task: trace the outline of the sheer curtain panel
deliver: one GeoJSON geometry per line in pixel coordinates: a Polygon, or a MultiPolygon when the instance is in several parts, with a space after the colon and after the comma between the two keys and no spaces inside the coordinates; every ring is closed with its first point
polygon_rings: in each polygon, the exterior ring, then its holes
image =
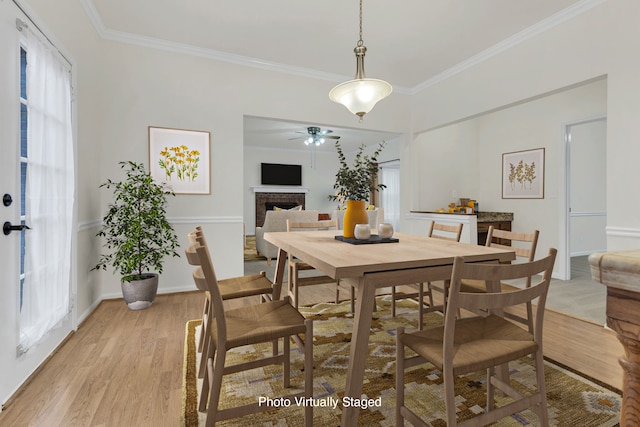
{"type": "Polygon", "coordinates": [[[25,352],[42,338],[69,313],[72,224],[74,199],[74,168],[71,114],[71,78],[69,66],[47,42],[40,39],[38,34],[29,29],[25,43],[27,52],[28,143],[26,193],[26,224],[32,228],[26,232],[25,249],[25,278],[23,300],[20,316],[20,339],[19,352],[25,352]]]}
{"type": "Polygon", "coordinates": [[[381,206],[384,210],[384,221],[387,223],[391,223],[396,231],[400,231],[400,176],[399,161],[395,161],[380,166],[379,182],[387,186],[380,193],[381,206]]]}

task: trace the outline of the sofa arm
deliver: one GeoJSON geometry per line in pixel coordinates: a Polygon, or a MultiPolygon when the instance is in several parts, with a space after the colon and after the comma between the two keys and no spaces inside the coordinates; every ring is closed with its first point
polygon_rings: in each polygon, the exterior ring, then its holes
{"type": "Polygon", "coordinates": [[[278,253],[278,248],[272,244],[264,240],[264,235],[265,231],[263,227],[256,227],[256,248],[257,252],[265,256],[268,260],[275,259],[278,253]]]}

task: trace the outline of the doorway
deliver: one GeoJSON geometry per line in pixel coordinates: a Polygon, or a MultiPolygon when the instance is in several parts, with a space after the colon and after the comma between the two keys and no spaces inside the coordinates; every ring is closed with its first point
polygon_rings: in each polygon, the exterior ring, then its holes
{"type": "Polygon", "coordinates": [[[565,279],[571,279],[572,263],[585,264],[587,256],[592,253],[606,251],[606,183],[606,117],[599,117],[565,125],[566,163],[566,208],[566,266],[565,279]]]}

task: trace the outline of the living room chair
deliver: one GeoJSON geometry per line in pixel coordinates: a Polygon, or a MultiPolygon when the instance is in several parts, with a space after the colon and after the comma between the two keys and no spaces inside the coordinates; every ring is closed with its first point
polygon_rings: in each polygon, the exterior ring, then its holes
{"type": "MultiPolygon", "coordinates": [[[[406,294],[407,293],[397,294],[395,285],[392,288],[392,293],[391,297],[392,303],[392,316],[396,317],[396,301],[408,298],[417,298],[420,303],[419,312],[419,319],[418,324],[419,330],[423,330],[423,324],[424,314],[435,311],[440,311],[444,312],[445,307],[444,303],[440,305],[434,305],[432,284],[428,281],[426,294],[430,300],[428,306],[424,307],[424,283],[417,284],[418,292],[406,294]]],[[[432,221],[428,233],[428,237],[459,242],[461,237],[463,225],[462,223],[453,225],[445,224],[432,221]]],[[[442,301],[446,300],[447,285],[443,287],[445,294],[442,301]]]]}
{"type": "MultiPolygon", "coordinates": [[[[273,285],[271,281],[267,278],[264,271],[258,274],[242,276],[219,280],[218,283],[222,299],[225,300],[256,296],[260,296],[260,302],[276,300],[280,299],[280,286],[273,285]]],[[[211,323],[210,315],[211,307],[211,296],[209,290],[205,287],[203,282],[196,282],[196,287],[199,284],[203,286],[197,288],[205,292],[205,297],[202,318],[203,323],[200,333],[199,345],[197,351],[200,353],[204,352],[209,344],[210,335],[208,330],[211,323]]],[[[207,243],[201,226],[197,226],[188,236],[191,245],[198,244],[207,247],[207,243]]],[[[199,266],[200,259],[194,251],[186,251],[187,262],[191,265],[199,266]]],[[[202,357],[198,372],[198,377],[202,378],[206,371],[206,361],[202,357]]]]}
{"type": "MultiPolygon", "coordinates": [[[[335,303],[339,304],[340,283],[327,275],[300,277],[300,271],[314,270],[314,267],[289,255],[288,258],[288,293],[294,306],[297,310],[299,302],[299,288],[304,286],[324,284],[334,282],[336,283],[336,296],[335,303]]],[[[338,222],[335,218],[330,220],[308,221],[295,221],[287,219],[286,224],[288,232],[303,231],[332,230],[330,229],[338,230],[338,222]]],[[[351,288],[351,310],[354,311],[354,302],[355,298],[353,286],[351,288]]]]}
{"type": "MultiPolygon", "coordinates": [[[[270,365],[283,364],[283,384],[285,388],[290,388],[290,341],[292,337],[304,355],[304,391],[281,397],[292,401],[296,398],[313,399],[313,327],[312,320],[304,318],[290,303],[287,296],[284,300],[271,301],[235,309],[225,310],[221,291],[207,247],[195,243],[185,251],[190,259],[197,255],[199,266],[192,275],[198,288],[207,288],[211,296],[210,325],[209,331],[210,345],[202,356],[206,361],[207,373],[204,377],[200,393],[199,410],[207,412],[206,427],[214,426],[216,422],[274,409],[273,407],[256,402],[231,408],[219,409],[221,390],[224,375],[270,365]],[[270,343],[283,338],[283,352],[248,362],[231,365],[225,365],[227,351],[233,348],[262,343],[270,343]]],[[[313,405],[304,405],[305,426],[310,427],[313,421],[313,405]]]]}
{"type": "Polygon", "coordinates": [[[447,426],[484,426],[507,416],[529,408],[536,412],[543,427],[548,425],[542,342],[542,331],[546,298],[557,250],[551,248],[547,257],[536,261],[518,264],[483,264],[465,263],[462,257],[455,258],[450,284],[449,306],[446,312],[443,326],[406,334],[403,327],[397,328],[396,341],[396,427],[404,426],[404,418],[414,425],[427,426],[405,403],[404,376],[405,369],[429,362],[442,372],[447,426]],[[456,414],[457,408],[453,377],[487,369],[486,386],[487,401],[484,413],[458,423],[456,414]],[[532,354],[535,366],[537,389],[532,395],[523,395],[498,377],[496,367],[521,358],[532,354]],[[461,292],[461,280],[483,280],[497,284],[502,280],[525,278],[531,280],[535,275],[537,282],[526,288],[510,292],[478,293],[461,292]],[[532,333],[502,316],[504,308],[529,302],[538,297],[532,333]],[[489,311],[489,315],[459,319],[456,314],[460,308],[474,311],[480,309],[489,311]],[[514,400],[510,403],[494,408],[494,393],[496,387],[514,400]],[[418,355],[405,358],[405,346],[418,355]]]}

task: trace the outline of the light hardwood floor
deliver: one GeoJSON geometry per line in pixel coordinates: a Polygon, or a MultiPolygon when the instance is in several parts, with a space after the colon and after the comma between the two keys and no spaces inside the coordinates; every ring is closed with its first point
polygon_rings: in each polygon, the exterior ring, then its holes
{"type": "MultiPolygon", "coordinates": [[[[104,301],[30,381],[9,402],[0,415],[0,426],[179,426],[180,421],[184,331],[186,321],[200,316],[203,297],[199,291],[179,294],[159,295],[150,309],[130,312],[122,300],[104,301]]],[[[597,324],[580,320],[548,310],[545,323],[545,355],[608,384],[621,389],[621,369],[617,361],[623,350],[613,333],[597,324]]],[[[322,285],[303,288],[301,292],[301,305],[322,301],[332,301],[335,297],[335,285],[322,285]]],[[[256,301],[230,301],[232,307],[256,301]]],[[[340,295],[345,299],[349,296],[346,289],[340,295]]]]}

